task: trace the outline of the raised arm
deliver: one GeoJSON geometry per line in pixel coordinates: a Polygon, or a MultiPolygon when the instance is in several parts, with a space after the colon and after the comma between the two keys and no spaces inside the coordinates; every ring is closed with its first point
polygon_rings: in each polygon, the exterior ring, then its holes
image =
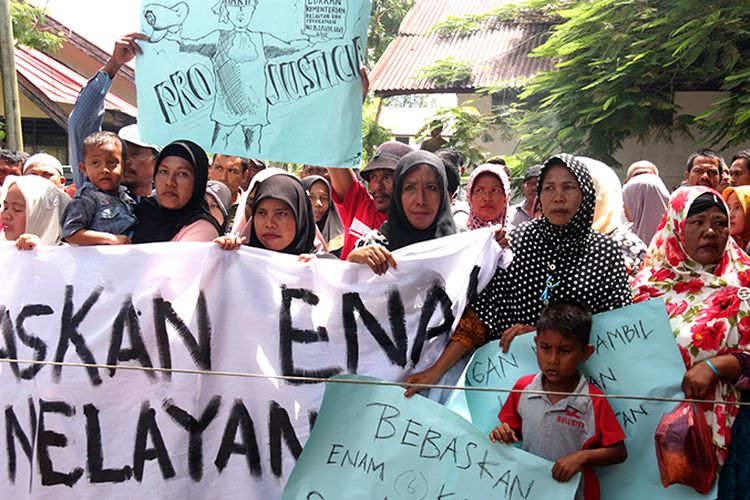
{"type": "Polygon", "coordinates": [[[75,184],[79,189],[83,184],[86,178],[79,169],[79,165],[82,161],[82,142],[88,135],[101,130],[104,113],[104,101],[114,79],[122,66],[133,59],[136,55],[142,52],[135,40],[148,40],[148,36],[138,33],[131,33],[117,40],[112,54],[107,62],[87,84],[82,90],[78,97],[68,120],[69,138],[69,162],[73,170],[75,184]]]}
{"type": "Polygon", "coordinates": [[[348,193],[354,184],[357,181],[353,170],[351,169],[345,169],[331,168],[329,171],[330,179],[332,188],[336,197],[339,202],[343,203],[348,193]]]}

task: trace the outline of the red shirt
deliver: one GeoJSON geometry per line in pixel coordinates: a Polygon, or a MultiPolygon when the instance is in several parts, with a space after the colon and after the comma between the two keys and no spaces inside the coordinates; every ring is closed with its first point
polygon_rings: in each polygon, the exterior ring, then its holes
{"type": "Polygon", "coordinates": [[[374,200],[368,191],[359,181],[355,179],[344,200],[340,201],[334,192],[332,197],[337,206],[341,218],[346,230],[343,249],[340,257],[343,261],[353,249],[358,239],[365,233],[374,229],[378,229],[387,219],[387,213],[378,211],[375,207],[374,200]]]}
{"type": "MultiPolygon", "coordinates": [[[[523,393],[511,393],[503,406],[499,416],[500,421],[509,425],[522,440],[522,449],[553,462],[578,450],[592,449],[611,446],[625,440],[625,435],[607,399],[603,398],[590,398],[584,394],[603,394],[601,390],[586,381],[585,377],[581,375],[577,388],[568,396],[553,404],[546,395],[523,393]]],[[[598,500],[600,496],[599,482],[592,467],[583,467],[583,498],[587,500],[598,500]]],[[[516,382],[514,390],[542,391],[542,373],[523,377],[516,382]]]]}

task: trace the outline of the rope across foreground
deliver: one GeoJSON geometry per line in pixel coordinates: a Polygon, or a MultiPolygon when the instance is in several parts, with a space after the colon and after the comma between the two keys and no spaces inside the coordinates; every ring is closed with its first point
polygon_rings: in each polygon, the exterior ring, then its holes
{"type": "MultiPolygon", "coordinates": [[[[412,387],[424,389],[440,389],[498,393],[522,393],[538,395],[569,396],[569,393],[553,391],[537,391],[524,389],[520,390],[488,387],[472,387],[437,384],[423,384],[377,380],[363,380],[275,375],[227,371],[150,367],[126,365],[114,365],[93,363],[61,362],[0,358],[0,364],[22,364],[102,369],[181,374],[276,380],[291,382],[312,383],[330,383],[371,386],[391,386],[403,388],[412,387]]],[[[653,396],[637,395],[581,394],[576,397],[584,397],[672,403],[688,403],[733,406],[750,406],[750,402],[733,402],[680,398],[670,398],[653,396]]]]}

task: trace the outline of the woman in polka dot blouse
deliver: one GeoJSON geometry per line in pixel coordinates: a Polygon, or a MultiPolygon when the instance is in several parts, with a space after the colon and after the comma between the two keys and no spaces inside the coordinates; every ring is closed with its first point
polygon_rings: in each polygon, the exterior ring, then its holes
{"type": "MultiPolygon", "coordinates": [[[[557,302],[572,302],[588,307],[593,314],[614,309],[633,303],[622,252],[610,237],[592,230],[595,196],[592,180],[587,168],[571,154],[560,154],[547,159],[541,172],[537,190],[543,213],[542,217],[521,225],[509,234],[514,257],[507,269],[498,268],[492,280],[467,308],[448,346],[433,366],[406,379],[410,383],[435,384],[460,359],[469,351],[497,338],[506,352],[514,336],[533,331],[540,311],[547,304],[557,302]]],[[[408,388],[406,396],[414,394],[418,389],[408,388]]]]}

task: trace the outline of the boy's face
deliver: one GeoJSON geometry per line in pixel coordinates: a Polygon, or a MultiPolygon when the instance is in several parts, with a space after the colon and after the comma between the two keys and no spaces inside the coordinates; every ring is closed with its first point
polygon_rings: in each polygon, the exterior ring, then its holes
{"type": "Polygon", "coordinates": [[[587,360],[593,352],[593,347],[589,345],[585,346],[574,336],[566,336],[554,330],[544,330],[537,333],[535,340],[538,364],[547,381],[556,384],[563,385],[573,382],[576,378],[579,365],[587,360]]]}
{"type": "Polygon", "coordinates": [[[81,171],[89,178],[90,182],[103,191],[112,192],[116,192],[120,184],[123,171],[121,144],[105,144],[97,147],[91,147],[87,152],[84,159],[84,163],[81,164],[81,171]]]}

